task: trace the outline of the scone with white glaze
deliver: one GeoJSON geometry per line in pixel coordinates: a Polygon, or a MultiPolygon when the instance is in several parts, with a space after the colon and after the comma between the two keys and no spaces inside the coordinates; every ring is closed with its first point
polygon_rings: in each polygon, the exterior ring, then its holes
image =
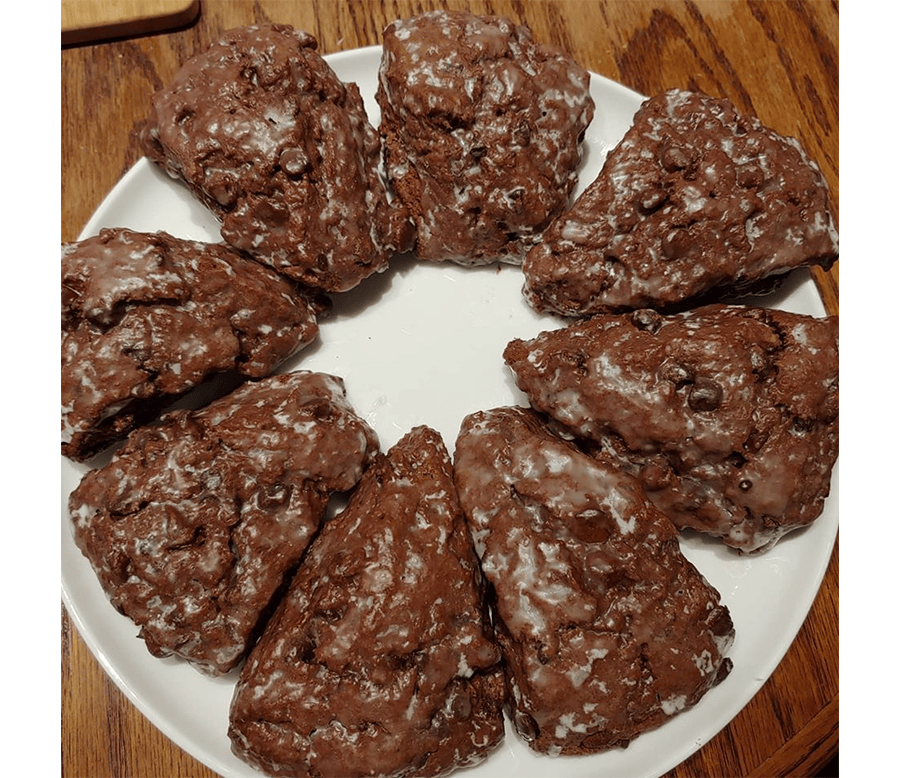
{"type": "Polygon", "coordinates": [[[281,24],[241,26],[229,31],[203,51],[186,61],[170,83],[152,95],[152,110],[141,135],[145,153],[171,176],[180,179],[220,218],[222,239],[294,280],[331,292],[347,291],[372,274],[386,269],[393,252],[407,249],[412,229],[404,211],[389,202],[379,171],[382,144],[369,120],[357,84],[342,82],[318,51],[314,36],[281,24]]]}
{"type": "Polygon", "coordinates": [[[318,316],[328,304],[323,299],[227,246],[177,238],[164,232],[148,233],[112,227],[83,240],[63,245],[61,266],[62,336],[61,350],[62,454],[82,462],[153,418],[168,405],[202,383],[224,373],[234,373],[243,378],[258,379],[272,374],[283,362],[313,341],[318,333],[318,316]]]}
{"type": "Polygon", "coordinates": [[[415,252],[418,259],[476,265],[500,261],[520,265],[525,250],[533,245],[549,222],[563,210],[576,183],[584,133],[594,113],[589,73],[561,49],[534,41],[530,29],[504,18],[440,9],[390,23],[384,31],[378,91],[387,175],[392,189],[411,212],[416,228],[415,252]]]}
{"type": "Polygon", "coordinates": [[[280,607],[241,672],[231,706],[229,735],[236,755],[270,775],[321,778],[436,776],[483,761],[502,739],[505,689],[499,654],[484,607],[484,585],[453,481],[450,459],[439,433],[427,427],[416,427],[368,469],[345,510],[326,523],[302,563],[280,607]]]}
{"type": "Polygon", "coordinates": [[[645,308],[670,310],[759,288],[797,267],[817,265],[828,269],[838,258],[838,240],[826,181],[819,168],[795,139],[780,135],[751,116],[739,113],[729,101],[675,88],[644,101],[622,141],[610,151],[597,178],[547,230],[541,243],[530,250],[523,264],[525,298],[537,309],[575,317],[645,308]]]}
{"type": "Polygon", "coordinates": [[[744,552],[767,550],[789,533],[812,523],[823,511],[839,449],[839,322],[836,316],[821,318],[748,306],[716,305],[667,316],[645,309],[628,314],[602,315],[508,345],[503,355],[533,407],[553,418],[575,437],[616,460],[640,480],[649,498],[680,528],[705,532],[744,552]]]}
{"type": "Polygon", "coordinates": [[[378,451],[378,438],[348,403],[342,379],[324,374],[300,371],[247,384],[198,411],[180,410],[167,413],[158,424],[137,429],[104,467],[89,471],[68,499],[76,545],[88,559],[111,603],[140,628],[140,636],[154,657],[180,657],[208,675],[222,675],[237,666],[255,640],[282,589],[320,525],[332,494],[351,490],[378,451]]]}
{"type": "Polygon", "coordinates": [[[596,460],[550,432],[533,409],[510,408],[473,413],[462,422],[454,459],[455,479],[485,576],[494,593],[495,621],[511,691],[510,703],[516,729],[535,751],[553,755],[594,753],[622,746],[696,703],[729,673],[732,661],[726,656],[735,634],[731,618],[718,593],[682,554],[673,524],[646,499],[638,481],[609,462],[596,460]]]}

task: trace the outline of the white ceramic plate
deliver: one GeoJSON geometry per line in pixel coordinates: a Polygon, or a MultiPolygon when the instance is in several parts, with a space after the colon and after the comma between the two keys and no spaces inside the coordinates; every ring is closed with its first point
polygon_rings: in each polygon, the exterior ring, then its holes
{"type": "MultiPolygon", "coordinates": [[[[521,271],[510,266],[470,269],[402,260],[385,273],[368,279],[357,289],[336,298],[333,314],[322,322],[318,341],[297,356],[286,369],[312,369],[343,376],[351,402],[378,432],[384,451],[415,425],[426,423],[440,432],[452,454],[460,423],[469,412],[512,404],[527,404],[502,360],[502,350],[513,337],[531,337],[560,323],[536,313],[523,301],[521,271]]],[[[818,590],[829,559],[838,526],[837,471],[824,514],[810,527],[791,535],[765,555],[745,559],[715,542],[693,537],[682,542],[685,553],[720,592],[736,624],[732,674],[693,708],[633,742],[628,748],[590,757],[542,757],[530,751],[508,726],[505,742],[486,762],[463,773],[470,778],[505,776],[657,776],[675,767],[725,726],[763,685],[795,637],[818,590]]],[[[154,659],[137,636],[137,627],[110,606],[89,565],[74,545],[65,502],[87,467],[62,460],[62,587],[64,601],[78,629],[107,673],[150,720],[182,748],[222,776],[260,776],[231,754],[226,730],[235,674],[219,679],[206,678],[182,661],[154,659]]],[[[181,187],[144,158],[122,178],[85,227],[82,239],[112,225],[147,231],[162,229],[182,238],[220,241],[218,223],[181,187]]],[[[591,86],[598,110],[586,136],[586,154],[581,173],[581,189],[596,176],[607,153],[627,129],[642,97],[596,74],[591,86]]],[[[380,46],[327,56],[340,78],[358,83],[373,125],[380,113],[374,99],[380,46]]],[[[810,276],[801,270],[766,305],[819,316],[825,312],[810,276]]]]}

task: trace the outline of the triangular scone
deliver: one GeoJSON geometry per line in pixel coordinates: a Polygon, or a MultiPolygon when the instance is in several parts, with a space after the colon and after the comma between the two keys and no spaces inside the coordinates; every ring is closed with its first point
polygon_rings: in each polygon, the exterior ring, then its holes
{"type": "Polygon", "coordinates": [[[577,181],[583,136],[594,114],[589,73],[560,48],[536,42],[527,26],[496,16],[442,9],[395,21],[385,27],[377,97],[380,107],[386,171],[396,196],[408,207],[416,226],[415,255],[421,260],[479,265],[500,261],[520,265],[525,251],[535,243],[552,219],[564,210],[577,181]]]}
{"type": "Polygon", "coordinates": [[[503,408],[472,414],[464,420],[456,446],[454,467],[461,501],[480,557],[483,572],[496,595],[497,634],[506,662],[515,726],[534,750],[551,754],[583,754],[626,745],[634,738],[694,704],[730,671],[731,661],[725,657],[734,635],[731,619],[717,592],[682,555],[673,525],[646,500],[637,481],[608,463],[598,462],[547,431],[533,410],[518,408],[503,408]]]}
{"type": "Polygon", "coordinates": [[[413,231],[404,211],[390,204],[379,171],[381,148],[379,135],[369,122],[357,84],[342,82],[317,50],[317,40],[308,33],[277,24],[234,28],[183,65],[169,85],[153,94],[151,115],[141,133],[145,153],[172,176],[183,180],[220,220],[223,240],[291,278],[331,292],[347,291],[375,272],[384,271],[394,250],[406,250],[413,231]]]}
{"type": "Polygon", "coordinates": [[[838,257],[838,239],[829,207],[827,182],[796,140],[778,135],[754,118],[738,114],[732,103],[693,92],[671,90],[648,100],[641,106],[623,140],[610,152],[596,181],[545,231],[543,242],[529,252],[523,265],[526,297],[535,308],[575,316],[648,308],[667,309],[704,296],[750,289],[762,279],[805,265],[829,267],[838,257]]]}
{"type": "Polygon", "coordinates": [[[620,315],[599,315],[526,341],[513,340],[503,354],[533,407],[553,417],[576,437],[589,440],[639,478],[649,498],[678,526],[708,533],[745,552],[773,546],[786,532],[809,524],[821,514],[838,454],[838,317],[818,318],[756,307],[713,305],[664,317],[648,309],[620,315]]]}
{"type": "Polygon", "coordinates": [[[229,371],[254,379],[263,378],[316,337],[323,294],[312,295],[270,269],[227,246],[177,238],[162,232],[144,233],[122,228],[102,229],[98,235],[62,246],[61,274],[62,300],[61,345],[62,454],[82,462],[153,418],[165,407],[213,376],[229,371]]]}
{"type": "Polygon", "coordinates": [[[140,633],[152,655],[182,657],[207,674],[218,675],[233,669],[245,655],[287,574],[293,570],[322,521],[331,493],[350,490],[379,449],[376,434],[348,405],[342,380],[325,374],[297,372],[247,384],[199,411],[173,410],[156,425],[135,430],[107,466],[89,472],[69,498],[76,544],[88,558],[112,604],[140,627],[140,633]]]}
{"type": "Polygon", "coordinates": [[[482,761],[503,737],[502,707],[505,691],[499,653],[486,618],[481,575],[453,482],[449,456],[438,432],[417,426],[368,469],[345,510],[326,523],[309,550],[278,610],[243,668],[231,706],[229,735],[236,755],[272,775],[348,778],[355,776],[435,776],[482,761]]]}

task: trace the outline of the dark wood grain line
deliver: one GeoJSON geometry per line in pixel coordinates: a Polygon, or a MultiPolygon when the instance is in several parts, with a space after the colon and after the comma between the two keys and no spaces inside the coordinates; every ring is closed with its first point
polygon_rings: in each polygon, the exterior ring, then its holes
{"type": "Polygon", "coordinates": [[[812,115],[818,124],[826,134],[832,133],[832,126],[830,121],[820,94],[813,84],[812,80],[808,74],[804,74],[803,79],[803,90],[807,98],[808,104],[812,110],[812,115]]]}
{"type": "MultiPolygon", "coordinates": [[[[526,0],[511,0],[508,11],[511,19],[514,20],[519,20],[528,18],[530,10],[529,6],[533,7],[536,4],[526,2],[526,0]]],[[[556,15],[556,21],[562,26],[565,22],[565,20],[560,20],[558,15],[556,15]]]]}
{"type": "MultiPolygon", "coordinates": [[[[253,5],[252,24],[270,24],[278,20],[274,20],[266,11],[258,0],[253,5]]],[[[222,30],[223,33],[226,30],[222,30]]]]}
{"type": "MultiPolygon", "coordinates": [[[[714,77],[712,69],[710,69],[710,77],[714,80],[722,91],[719,97],[727,97],[743,112],[755,115],[756,111],[750,92],[743,83],[736,70],[702,13],[694,2],[689,2],[686,7],[688,12],[697,28],[701,30],[707,44],[713,52],[717,63],[728,79],[729,88],[725,89],[718,77],[714,77]]],[[[719,72],[719,68],[714,72],[719,72]]]]}
{"type": "MultiPolygon", "coordinates": [[[[814,50],[818,53],[819,59],[822,64],[822,69],[827,78],[828,84],[833,88],[826,90],[826,98],[830,104],[831,113],[837,114],[839,94],[837,88],[839,81],[838,50],[829,37],[823,33],[821,26],[817,23],[816,18],[810,13],[811,3],[798,0],[792,0],[788,4],[788,8],[798,17],[803,25],[808,29],[815,44],[814,50]]],[[[835,1],[834,6],[836,20],[837,22],[837,4],[835,1]]]]}
{"type": "Polygon", "coordinates": [[[647,67],[647,62],[660,62],[663,58],[663,43],[673,35],[686,43],[689,49],[696,51],[680,23],[670,14],[655,8],[646,27],[635,32],[624,47],[622,53],[615,58],[620,75],[620,80],[626,85],[645,95],[650,95],[663,89],[659,72],[651,74],[647,67]]]}
{"type": "Polygon", "coordinates": [[[549,29],[554,30],[556,37],[552,44],[560,47],[569,53],[575,49],[575,44],[571,36],[569,28],[569,20],[564,9],[557,5],[546,4],[545,9],[549,29]]]}
{"type": "Polygon", "coordinates": [[[376,16],[371,8],[367,8],[364,3],[348,3],[347,8],[347,17],[353,32],[352,37],[343,32],[343,42],[339,44],[341,48],[349,48],[348,41],[352,41],[352,48],[358,47],[362,41],[376,41],[381,42],[384,28],[388,21],[383,14],[376,16]]]}
{"type": "MultiPolygon", "coordinates": [[[[780,64],[785,73],[796,102],[805,115],[815,117],[815,112],[808,110],[810,106],[808,91],[803,75],[795,62],[794,54],[784,44],[782,32],[774,15],[790,7],[789,4],[774,4],[757,0],[749,0],[748,5],[751,13],[762,29],[766,37],[773,45],[780,64]]],[[[809,33],[811,20],[808,15],[798,16],[798,25],[809,33]]],[[[811,137],[799,137],[801,141],[807,149],[811,147],[811,137]]],[[[811,129],[816,125],[814,121],[809,123],[811,129]]],[[[776,128],[783,132],[787,132],[786,128],[776,128]]],[[[822,105],[821,97],[816,99],[822,105]]],[[[800,136],[806,136],[803,131],[800,136]]]]}
{"type": "Polygon", "coordinates": [[[831,315],[839,315],[839,288],[837,279],[838,267],[839,263],[835,263],[831,270],[826,272],[819,268],[812,268],[812,276],[824,305],[826,312],[831,315]]]}
{"type": "Polygon", "coordinates": [[[659,8],[654,9],[646,27],[633,35],[616,62],[625,83],[645,95],[650,95],[673,87],[719,93],[714,96],[729,97],[743,112],[756,113],[750,93],[741,81],[725,50],[717,43],[715,35],[694,2],[685,5],[690,22],[702,35],[697,36],[688,31],[682,22],[672,14],[659,8]],[[660,75],[654,79],[649,76],[647,61],[665,63],[672,53],[666,51],[675,43],[685,47],[692,58],[692,64],[680,63],[671,69],[682,73],[682,82],[676,83],[666,80],[660,75]],[[712,51],[711,59],[706,57],[696,43],[698,39],[712,51]]]}
{"type": "MultiPolygon", "coordinates": [[[[60,715],[61,719],[61,730],[65,736],[65,724],[75,684],[73,669],[72,644],[72,634],[73,628],[65,610],[65,606],[61,606],[61,701],[60,715]]],[[[66,765],[70,763],[72,757],[67,751],[72,745],[62,736],[60,748],[62,776],[65,778],[66,772],[66,765]]]]}
{"type": "Polygon", "coordinates": [[[839,739],[839,696],[835,697],[795,735],[790,744],[777,750],[749,774],[747,778],[771,778],[771,776],[807,776],[816,775],[837,754],[839,739]]]}
{"type": "Polygon", "coordinates": [[[106,703],[107,717],[106,729],[109,733],[108,754],[109,762],[112,774],[124,776],[133,774],[134,770],[128,761],[125,745],[126,738],[125,734],[126,730],[123,719],[124,715],[123,708],[125,701],[121,694],[108,678],[104,676],[103,681],[103,697],[106,703]]]}

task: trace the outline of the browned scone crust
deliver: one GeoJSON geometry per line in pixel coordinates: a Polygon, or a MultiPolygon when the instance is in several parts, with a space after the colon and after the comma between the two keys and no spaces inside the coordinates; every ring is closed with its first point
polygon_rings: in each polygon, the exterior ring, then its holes
{"type": "Polygon", "coordinates": [[[756,118],[739,114],[729,101],[694,92],[670,90],[644,102],[623,139],[609,154],[598,177],[571,207],[548,228],[541,244],[531,250],[524,261],[525,297],[536,308],[574,317],[642,308],[671,309],[706,296],[749,291],[762,280],[807,264],[829,268],[838,257],[838,239],[829,205],[827,182],[794,138],[783,137],[762,125],[756,118]]]}
{"type": "Polygon", "coordinates": [[[377,436],[348,405],[342,380],[321,373],[295,372],[247,384],[198,411],[179,410],[166,414],[158,425],[135,430],[108,465],[87,474],[68,500],[76,544],[89,560],[112,604],[137,624],[149,651],[157,657],[179,656],[210,676],[228,672],[244,657],[286,576],[293,570],[322,520],[331,493],[352,489],[378,450],[377,436]]]}
{"type": "Polygon", "coordinates": [[[440,10],[393,22],[385,29],[377,95],[389,182],[400,199],[410,208],[417,230],[415,251],[418,259],[476,265],[501,261],[520,265],[525,250],[532,245],[549,222],[563,210],[576,183],[583,134],[594,114],[589,73],[562,50],[533,41],[530,29],[500,17],[440,10]]]}
{"type": "Polygon", "coordinates": [[[62,329],[61,362],[62,454],[81,462],[151,419],[169,403],[216,374],[233,371],[250,378],[263,378],[317,336],[320,302],[271,270],[222,244],[210,244],[176,238],[162,232],[149,234],[120,228],[102,230],[97,236],[63,246],[61,267],[62,329]]]}
{"type": "Polygon", "coordinates": [[[482,761],[503,737],[502,705],[505,691],[499,653],[484,612],[483,583],[453,482],[449,456],[439,435],[428,427],[416,427],[368,469],[345,510],[326,523],[302,563],[282,603],[241,672],[231,707],[229,733],[235,754],[271,775],[349,778],[356,776],[435,776],[482,761]]]}
{"type": "Polygon", "coordinates": [[[386,189],[378,171],[381,152],[380,138],[368,120],[357,84],[343,84],[318,52],[315,37],[284,25],[238,27],[184,64],[170,85],[154,94],[150,116],[142,134],[145,153],[172,176],[181,179],[220,218],[223,239],[295,280],[333,292],[347,291],[371,274],[385,269],[394,251],[406,249],[413,231],[406,214],[388,203],[386,189]]]}
{"type": "Polygon", "coordinates": [[[768,548],[792,530],[809,524],[821,514],[838,454],[839,369],[837,316],[822,318],[752,307],[713,305],[666,317],[649,310],[618,315],[599,315],[527,341],[513,340],[503,354],[532,405],[552,417],[578,438],[588,439],[638,477],[651,500],[680,528],[690,528],[719,537],[727,544],[746,552],[768,548]]]}
{"type": "Polygon", "coordinates": [[[503,408],[472,414],[463,421],[455,452],[455,478],[485,576],[496,594],[496,629],[506,663],[515,728],[534,750],[552,755],[593,753],[623,745],[695,703],[730,672],[732,661],[725,656],[735,635],[731,619],[718,594],[681,553],[675,528],[644,496],[638,481],[609,463],[593,459],[548,431],[532,409],[503,408]]]}

